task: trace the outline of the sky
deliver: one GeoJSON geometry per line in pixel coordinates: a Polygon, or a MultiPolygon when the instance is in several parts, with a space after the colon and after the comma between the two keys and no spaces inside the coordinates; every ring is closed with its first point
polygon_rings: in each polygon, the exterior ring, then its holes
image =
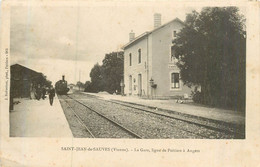
{"type": "Polygon", "coordinates": [[[198,11],[199,9],[187,7],[183,8],[174,8],[174,6],[167,6],[162,3],[159,5],[147,5],[143,6],[137,5],[119,5],[115,3],[114,5],[99,5],[76,7],[78,6],[35,6],[31,7],[21,6],[15,6],[11,8],[10,35],[10,41],[11,64],[18,63],[46,75],[48,79],[54,83],[61,79],[61,75],[65,75],[65,79],[70,83],[75,83],[78,81],[84,82],[90,79],[89,74],[92,67],[97,63],[101,64],[105,54],[115,51],[120,51],[122,46],[129,41],[129,33],[132,29],[137,36],[146,31],[151,31],[153,28],[153,13],[161,13],[162,17],[162,24],[163,24],[177,17],[184,21],[186,14],[191,12],[194,9],[198,11]]]}

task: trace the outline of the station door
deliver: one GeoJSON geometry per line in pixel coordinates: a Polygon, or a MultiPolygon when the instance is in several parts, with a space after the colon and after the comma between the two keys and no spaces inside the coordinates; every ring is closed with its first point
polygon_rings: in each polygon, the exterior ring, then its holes
{"type": "Polygon", "coordinates": [[[142,96],[142,75],[140,74],[138,74],[138,95],[141,96],[142,96]]]}

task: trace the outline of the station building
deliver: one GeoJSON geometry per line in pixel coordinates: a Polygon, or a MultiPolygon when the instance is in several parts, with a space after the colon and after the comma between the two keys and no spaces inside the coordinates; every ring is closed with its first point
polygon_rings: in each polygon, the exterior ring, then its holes
{"type": "Polygon", "coordinates": [[[41,73],[35,71],[19,64],[13,64],[15,65],[11,65],[11,73],[10,71],[11,76],[11,80],[10,85],[11,85],[10,89],[10,93],[12,97],[19,97],[23,98],[30,97],[30,93],[32,85],[38,85],[38,84],[42,85],[44,84],[46,80],[45,76],[41,73]]]}
{"type": "Polygon", "coordinates": [[[176,37],[176,34],[184,27],[184,23],[180,19],[176,18],[165,24],[161,25],[161,14],[156,13],[154,16],[154,28],[152,31],[146,32],[136,37],[133,31],[130,32],[129,37],[129,42],[123,46],[124,54],[124,93],[129,96],[139,96],[153,98],[173,98],[188,97],[191,93],[192,89],[184,85],[181,79],[180,71],[176,65],[177,60],[174,54],[174,48],[172,42],[176,37]]]}

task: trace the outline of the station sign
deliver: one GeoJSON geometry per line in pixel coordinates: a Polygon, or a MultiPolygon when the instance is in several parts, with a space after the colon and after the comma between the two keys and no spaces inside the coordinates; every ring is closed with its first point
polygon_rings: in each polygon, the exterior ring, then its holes
{"type": "Polygon", "coordinates": [[[178,68],[176,64],[169,64],[168,67],[170,69],[178,70],[178,68]]]}

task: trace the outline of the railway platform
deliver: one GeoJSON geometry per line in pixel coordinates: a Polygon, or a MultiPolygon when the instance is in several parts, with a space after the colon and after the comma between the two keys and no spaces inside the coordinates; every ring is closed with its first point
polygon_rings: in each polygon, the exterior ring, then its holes
{"type": "Polygon", "coordinates": [[[57,96],[54,97],[54,102],[52,106],[50,106],[48,97],[44,100],[32,100],[24,98],[14,99],[14,102],[19,104],[14,105],[14,110],[10,112],[10,136],[13,137],[69,137],[69,138],[73,137],[67,121],[64,114],[57,96]]]}
{"type": "Polygon", "coordinates": [[[145,106],[150,107],[156,108],[164,110],[177,112],[190,115],[211,119],[224,122],[242,125],[246,124],[245,123],[245,117],[243,113],[230,110],[208,107],[203,106],[199,106],[191,104],[185,104],[176,103],[176,100],[156,100],[142,99],[138,97],[132,97],[116,95],[112,95],[104,93],[90,93],[82,92],[82,93],[94,95],[107,100],[116,100],[129,103],[132,103],[145,106]]]}

